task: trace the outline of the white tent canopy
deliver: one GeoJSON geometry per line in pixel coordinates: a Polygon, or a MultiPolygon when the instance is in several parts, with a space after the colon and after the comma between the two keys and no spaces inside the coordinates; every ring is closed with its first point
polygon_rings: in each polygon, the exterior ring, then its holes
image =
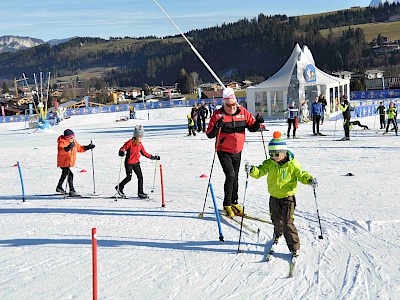
{"type": "Polygon", "coordinates": [[[295,101],[298,106],[308,101],[313,103],[315,98],[321,94],[325,95],[328,103],[326,110],[329,113],[336,111],[335,102],[340,96],[346,94],[349,98],[349,79],[342,79],[325,73],[316,67],[311,51],[304,45],[302,50],[299,45],[296,44],[289,58],[280,70],[267,80],[255,86],[247,88],[247,102],[248,108],[253,114],[260,113],[265,116],[272,117],[282,117],[288,105],[291,101],[295,101]]]}

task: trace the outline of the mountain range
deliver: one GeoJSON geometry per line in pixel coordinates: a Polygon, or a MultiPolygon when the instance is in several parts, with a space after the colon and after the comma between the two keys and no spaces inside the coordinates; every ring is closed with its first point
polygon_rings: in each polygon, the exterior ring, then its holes
{"type": "Polygon", "coordinates": [[[50,45],[50,46],[54,46],[68,41],[75,37],[73,37],[62,39],[53,39],[46,42],[40,39],[34,38],[8,35],[6,36],[0,36],[0,53],[7,52],[15,52],[21,50],[30,48],[46,43],[50,45]]]}

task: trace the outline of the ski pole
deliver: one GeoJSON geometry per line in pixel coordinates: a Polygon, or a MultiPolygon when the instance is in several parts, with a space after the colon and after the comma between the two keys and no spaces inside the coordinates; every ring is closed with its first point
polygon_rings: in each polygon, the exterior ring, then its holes
{"type": "Polygon", "coordinates": [[[22,191],[22,199],[24,203],[25,201],[25,195],[24,184],[21,170],[19,162],[17,160],[17,163],[20,179],[22,191]]]}
{"type": "Polygon", "coordinates": [[[376,118],[377,114],[375,112],[374,125],[374,130],[376,130],[376,118]]]}
{"type": "MultiPolygon", "coordinates": [[[[93,194],[95,194],[95,177],[94,162],[93,153],[93,149],[91,149],[91,153],[92,165],[93,183],[93,190],[94,190],[93,194]]],[[[92,143],[92,139],[90,143],[91,145],[92,143]]]]}
{"type": "Polygon", "coordinates": [[[120,180],[122,166],[123,158],[121,155],[120,162],[119,173],[117,185],[117,192],[115,195],[116,197],[115,196],[115,201],[117,201],[117,194],[119,194],[118,192],[120,192],[120,184],[119,186],[120,180]]]}
{"type": "Polygon", "coordinates": [[[313,188],[314,196],[316,207],[318,220],[320,229],[320,233],[321,233],[318,237],[319,239],[323,239],[322,230],[320,218],[319,213],[317,202],[316,192],[315,188],[313,188]]]}
{"type": "Polygon", "coordinates": [[[241,240],[241,236],[242,232],[243,222],[245,211],[245,207],[246,193],[248,184],[249,174],[250,173],[247,173],[246,178],[246,180],[244,192],[243,209],[243,213],[242,213],[240,229],[238,245],[237,253],[241,253],[240,246],[241,240]]]}
{"type": "MultiPolygon", "coordinates": [[[[69,159],[68,171],[66,179],[67,179],[65,185],[64,201],[66,198],[67,193],[67,189],[70,173],[71,173],[70,166],[71,168],[72,154],[73,148],[71,148],[70,151],[71,151],[69,159]]],[[[70,190],[71,192],[71,186],[69,186],[70,190]]]]}
{"type": "Polygon", "coordinates": [[[263,130],[261,128],[261,133],[262,141],[264,149],[266,159],[268,159],[267,154],[265,143],[263,134],[263,130]]]}
{"type": "Polygon", "coordinates": [[[153,187],[151,191],[151,193],[153,193],[155,188],[155,182],[156,172],[158,160],[155,160],[155,166],[153,180],[153,187]]]}
{"type": "Polygon", "coordinates": [[[209,177],[206,193],[203,206],[203,210],[202,211],[199,215],[200,219],[201,218],[203,217],[206,203],[208,192],[210,186],[213,169],[214,164],[217,151],[219,143],[219,138],[221,130],[221,128],[219,128],[217,136],[216,145],[213,158],[212,164],[209,177]]]}
{"type": "Polygon", "coordinates": [[[219,212],[215,198],[214,191],[211,183],[209,183],[210,188],[213,202],[215,212],[218,226],[219,234],[219,240],[223,242],[224,242],[224,238],[223,236],[221,224],[220,219],[219,212]]]}

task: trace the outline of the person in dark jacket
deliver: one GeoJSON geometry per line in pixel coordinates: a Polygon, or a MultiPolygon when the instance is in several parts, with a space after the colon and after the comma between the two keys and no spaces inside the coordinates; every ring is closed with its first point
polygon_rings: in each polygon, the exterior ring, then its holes
{"type": "Polygon", "coordinates": [[[339,104],[338,105],[339,109],[342,111],[343,119],[343,126],[345,135],[346,136],[341,139],[342,141],[346,141],[350,140],[350,122],[351,116],[350,107],[350,103],[348,100],[346,95],[343,95],[339,104]]]}
{"type": "Polygon", "coordinates": [[[56,191],[62,194],[68,193],[62,187],[64,181],[68,177],[67,181],[69,186],[69,196],[76,197],[80,196],[75,190],[73,183],[74,176],[70,168],[75,166],[77,152],[84,152],[91,149],[95,148],[95,145],[91,143],[85,146],[80,145],[75,138],[74,132],[70,129],[66,129],[63,134],[57,140],[58,145],[57,166],[62,169],[62,173],[57,186],[56,191]]]}
{"type": "Polygon", "coordinates": [[[380,121],[380,129],[385,129],[386,125],[385,121],[386,115],[386,107],[384,106],[382,101],[381,100],[380,104],[375,111],[375,113],[376,115],[379,111],[380,121]]]}
{"type": "Polygon", "coordinates": [[[321,116],[323,113],[322,105],[319,101],[318,97],[316,97],[315,101],[311,106],[311,115],[313,122],[313,134],[316,135],[321,135],[319,131],[319,123],[320,125],[321,116]]]}
{"type": "Polygon", "coordinates": [[[321,103],[322,107],[321,124],[322,125],[323,125],[325,112],[325,109],[327,105],[327,101],[325,97],[325,95],[321,94],[319,97],[319,98],[318,102],[321,103]]]}
{"type": "Polygon", "coordinates": [[[295,103],[296,102],[292,101],[290,106],[288,107],[286,111],[287,115],[287,121],[288,125],[287,134],[287,138],[290,138],[290,133],[291,127],[293,124],[293,138],[296,138],[296,130],[298,126],[298,119],[299,111],[297,107],[296,108],[295,103]]]}
{"type": "Polygon", "coordinates": [[[241,155],[245,139],[245,129],[247,128],[251,133],[261,129],[264,119],[260,114],[255,119],[248,110],[238,105],[234,92],[232,88],[226,88],[223,92],[223,96],[222,107],[215,111],[210,120],[206,133],[209,138],[216,138],[216,151],[225,176],[224,191],[224,198],[223,203],[225,214],[232,219],[236,215],[242,216],[243,212],[243,208],[238,204],[238,176],[241,160],[241,155]]]}
{"type": "Polygon", "coordinates": [[[126,178],[121,181],[115,188],[120,197],[126,197],[123,191],[124,187],[127,183],[131,181],[132,177],[132,172],[136,172],[135,173],[138,179],[138,197],[144,199],[148,198],[148,196],[143,190],[143,177],[140,165],[140,156],[142,155],[150,159],[155,160],[160,160],[159,156],[154,156],[146,152],[141,142],[144,136],[144,130],[142,125],[136,125],[133,134],[133,138],[127,141],[119,150],[119,156],[121,157],[125,156],[125,151],[126,153],[125,162],[126,178]]]}

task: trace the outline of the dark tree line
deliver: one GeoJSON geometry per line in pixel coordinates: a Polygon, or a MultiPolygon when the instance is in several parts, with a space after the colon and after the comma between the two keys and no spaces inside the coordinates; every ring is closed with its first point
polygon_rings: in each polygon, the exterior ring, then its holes
{"type": "MultiPolygon", "coordinates": [[[[187,32],[187,36],[219,77],[223,80],[264,79],[274,74],[285,63],[295,44],[306,45],[311,49],[318,67],[327,72],[339,70],[362,70],[367,67],[379,67],[383,65],[399,64],[400,58],[399,54],[391,54],[384,59],[374,56],[369,49],[362,30],[347,28],[340,37],[334,37],[331,32],[326,39],[320,35],[320,29],[385,20],[391,15],[400,14],[400,5],[385,5],[381,7],[349,10],[342,11],[314,19],[307,24],[300,24],[299,18],[288,18],[284,15],[268,16],[261,14],[252,19],[245,19],[219,26],[187,32]]],[[[62,44],[52,47],[46,44],[18,52],[0,54],[0,78],[5,79],[38,72],[52,72],[52,77],[59,77],[69,75],[76,75],[77,71],[95,67],[110,68],[103,79],[105,83],[111,86],[140,86],[144,83],[153,84],[172,84],[182,77],[195,72],[202,81],[213,81],[214,79],[183,39],[178,40],[178,36],[162,39],[151,37],[147,39],[120,38],[114,37],[109,40],[97,38],[76,38],[62,44]],[[131,43],[121,44],[122,39],[131,39],[131,43]],[[182,74],[183,69],[186,75],[182,74]]],[[[97,80],[93,84],[100,85],[97,80]]]]}

